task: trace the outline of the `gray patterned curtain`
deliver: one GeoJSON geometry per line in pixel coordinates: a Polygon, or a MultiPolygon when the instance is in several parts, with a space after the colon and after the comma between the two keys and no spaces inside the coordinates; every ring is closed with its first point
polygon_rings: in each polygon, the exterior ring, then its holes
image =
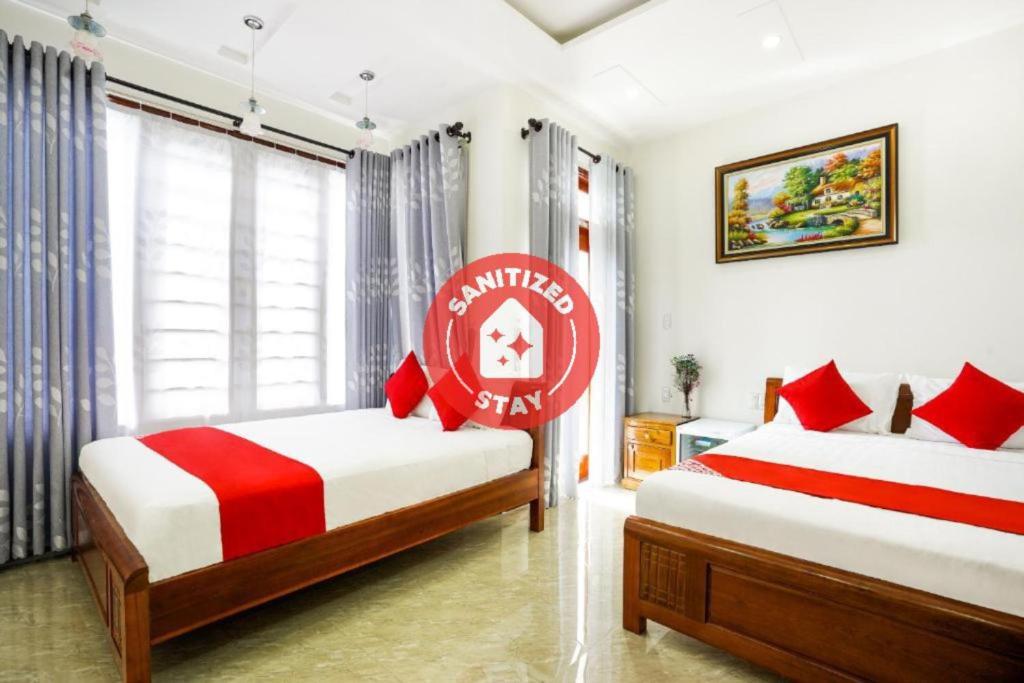
{"type": "MultiPolygon", "coordinates": [[[[544,258],[578,277],[578,169],[576,137],[558,125],[544,120],[540,131],[531,131],[529,142],[529,189],[530,193],[529,248],[532,255],[544,258]]],[[[578,417],[576,408],[572,408],[559,418],[548,423],[545,432],[545,479],[548,507],[556,506],[560,497],[575,497],[578,478],[578,417]]]]}
{"type": "Polygon", "coordinates": [[[105,73],[100,63],[90,68],[80,59],[33,42],[27,49],[19,36],[10,43],[6,34],[0,30],[0,147],[3,151],[0,167],[0,321],[4,336],[0,352],[0,563],[68,548],[70,509],[68,485],[80,448],[93,439],[114,434],[116,428],[107,201],[105,73]]]}
{"type": "MultiPolygon", "coordinates": [[[[457,138],[432,131],[391,153],[392,228],[395,235],[399,281],[400,352],[414,351],[423,360],[422,338],[424,322],[433,297],[444,283],[463,266],[467,228],[468,170],[468,154],[457,138]]],[[[445,131],[448,126],[442,123],[438,130],[445,131]]]]}
{"type": "Polygon", "coordinates": [[[346,298],[345,327],[346,409],[352,409],[384,406],[383,383],[400,359],[400,345],[397,326],[393,322],[397,317],[397,267],[393,232],[390,223],[390,190],[391,162],[390,157],[358,149],[346,167],[346,298]]]}
{"type": "Polygon", "coordinates": [[[618,165],[609,155],[602,155],[601,161],[591,165],[589,173],[590,225],[590,293],[601,331],[601,346],[596,371],[590,387],[590,481],[600,485],[616,484],[622,477],[621,445],[624,416],[634,412],[635,342],[634,315],[635,291],[635,235],[634,218],[635,196],[633,170],[618,165]]]}

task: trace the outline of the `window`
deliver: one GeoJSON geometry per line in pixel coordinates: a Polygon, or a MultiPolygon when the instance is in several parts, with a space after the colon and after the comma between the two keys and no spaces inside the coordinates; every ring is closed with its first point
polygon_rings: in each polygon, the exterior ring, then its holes
{"type": "Polygon", "coordinates": [[[344,173],[340,168],[151,114],[113,105],[108,118],[111,238],[112,242],[119,419],[126,431],[142,431],[198,421],[215,422],[313,410],[341,403],[343,392],[344,173]]]}

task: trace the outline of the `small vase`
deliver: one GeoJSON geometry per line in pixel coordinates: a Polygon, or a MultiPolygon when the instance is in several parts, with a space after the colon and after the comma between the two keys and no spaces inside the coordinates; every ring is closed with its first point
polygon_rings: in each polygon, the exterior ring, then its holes
{"type": "Polygon", "coordinates": [[[691,412],[691,400],[692,398],[691,394],[684,394],[684,417],[688,419],[692,417],[691,412]]]}

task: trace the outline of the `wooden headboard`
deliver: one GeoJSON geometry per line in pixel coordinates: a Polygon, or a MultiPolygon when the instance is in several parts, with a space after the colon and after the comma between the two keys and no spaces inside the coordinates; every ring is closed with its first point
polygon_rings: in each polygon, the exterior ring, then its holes
{"type": "MultiPolygon", "coordinates": [[[[913,397],[909,384],[900,384],[896,406],[892,417],[891,432],[902,434],[909,428],[913,403],[913,397]]],[[[774,419],[778,409],[779,396],[778,391],[783,382],[782,378],[770,377],[766,380],[764,407],[764,423],[769,422],[774,419]]]]}

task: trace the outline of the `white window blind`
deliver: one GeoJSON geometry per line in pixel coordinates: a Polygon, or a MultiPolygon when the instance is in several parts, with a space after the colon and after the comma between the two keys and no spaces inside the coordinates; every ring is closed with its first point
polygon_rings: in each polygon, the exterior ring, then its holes
{"type": "Polygon", "coordinates": [[[115,287],[116,350],[120,421],[127,431],[144,431],[182,424],[226,421],[309,411],[339,405],[343,395],[344,174],[341,169],[134,110],[112,106],[108,122],[111,230],[115,287]]]}

